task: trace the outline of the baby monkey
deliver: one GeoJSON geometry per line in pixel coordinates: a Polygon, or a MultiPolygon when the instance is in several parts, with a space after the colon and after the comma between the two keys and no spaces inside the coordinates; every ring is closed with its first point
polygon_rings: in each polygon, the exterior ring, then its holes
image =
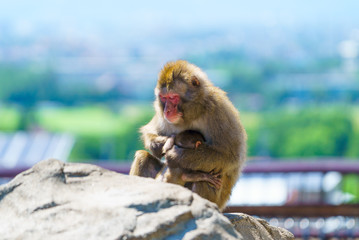
{"type": "MultiPolygon", "coordinates": [[[[213,185],[215,188],[220,189],[222,183],[220,174],[212,172],[208,173],[203,172],[199,171],[193,171],[188,169],[184,169],[177,167],[176,168],[170,167],[166,164],[165,164],[162,170],[157,174],[156,179],[160,180],[164,182],[173,183],[190,188],[192,190],[196,188],[195,182],[206,181],[213,185]]],[[[202,134],[196,131],[191,130],[187,130],[175,135],[171,136],[166,142],[163,147],[163,152],[164,154],[169,150],[175,145],[181,148],[194,149],[198,149],[205,140],[202,134]]]]}

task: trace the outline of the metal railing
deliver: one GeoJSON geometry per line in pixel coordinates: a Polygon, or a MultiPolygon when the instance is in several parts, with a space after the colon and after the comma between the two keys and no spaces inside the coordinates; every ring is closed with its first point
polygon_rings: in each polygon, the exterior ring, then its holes
{"type": "MultiPolygon", "coordinates": [[[[355,204],[342,204],[329,204],[334,193],[324,189],[327,176],[332,174],[341,176],[342,181],[347,176],[356,176],[356,181],[351,183],[355,195],[359,196],[359,161],[355,161],[347,159],[314,159],[309,161],[301,159],[295,160],[284,162],[259,161],[250,163],[244,170],[243,177],[249,177],[252,175],[261,175],[265,182],[269,175],[278,174],[286,179],[290,179],[292,175],[296,175],[300,181],[297,186],[297,198],[293,201],[289,195],[288,200],[284,205],[276,206],[260,205],[262,206],[253,206],[233,205],[226,208],[224,212],[240,212],[260,217],[265,219],[272,225],[285,228],[292,232],[296,238],[307,239],[359,239],[359,204],[357,200],[355,204]],[[315,176],[319,183],[311,182],[313,178],[310,176],[315,176]],[[313,194],[313,184],[317,192],[313,194]]],[[[339,193],[343,186],[340,182],[335,190],[339,193]]],[[[290,181],[286,183],[290,196],[291,190],[290,181]]]]}
{"type": "MultiPolygon", "coordinates": [[[[332,172],[337,172],[345,174],[354,173],[359,175],[359,159],[328,158],[294,159],[281,159],[281,160],[266,158],[250,158],[247,165],[243,168],[243,173],[278,173],[313,172],[319,172],[323,173],[332,172]]],[[[88,162],[110,170],[125,174],[128,174],[131,162],[123,163],[103,161],[96,162],[90,161],[88,162]]],[[[24,167],[8,168],[0,168],[0,177],[13,177],[17,174],[31,167],[32,166],[22,166],[24,167]]]]}

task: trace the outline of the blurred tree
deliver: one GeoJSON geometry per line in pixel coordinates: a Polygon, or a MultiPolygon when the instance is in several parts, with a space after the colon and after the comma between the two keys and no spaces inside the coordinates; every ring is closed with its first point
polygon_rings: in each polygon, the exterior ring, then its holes
{"type": "Polygon", "coordinates": [[[268,113],[263,116],[262,122],[259,131],[265,133],[265,145],[263,147],[268,149],[270,156],[275,157],[303,157],[326,156],[345,156],[348,149],[350,135],[353,131],[353,127],[350,112],[344,110],[336,111],[340,109],[320,109],[311,108],[294,111],[282,111],[268,113]]]}
{"type": "Polygon", "coordinates": [[[19,130],[27,130],[35,122],[34,113],[34,109],[39,101],[52,101],[57,99],[57,85],[56,76],[52,70],[48,68],[44,68],[40,66],[31,66],[5,65],[0,65],[0,85],[2,86],[0,89],[0,100],[6,103],[15,103],[21,108],[21,118],[19,126],[19,130]]]}
{"type": "Polygon", "coordinates": [[[343,177],[342,188],[343,192],[351,195],[352,198],[348,201],[351,203],[358,203],[359,201],[359,176],[356,174],[348,174],[343,177]]]}

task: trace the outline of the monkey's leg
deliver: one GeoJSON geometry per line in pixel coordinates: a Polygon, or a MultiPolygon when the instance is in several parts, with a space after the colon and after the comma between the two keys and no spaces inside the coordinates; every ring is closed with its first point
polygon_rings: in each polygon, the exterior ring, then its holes
{"type": "Polygon", "coordinates": [[[170,168],[167,166],[166,172],[162,175],[164,175],[163,180],[164,182],[176,184],[183,186],[185,185],[186,181],[184,181],[182,180],[182,176],[183,170],[179,168],[170,168]]]}
{"type": "Polygon", "coordinates": [[[232,178],[233,174],[231,175],[223,174],[222,177],[222,183],[223,181],[222,187],[220,191],[219,198],[217,204],[220,208],[222,210],[225,208],[226,204],[229,199],[233,188],[237,180],[237,177],[233,177],[232,178]]]}
{"type": "Polygon", "coordinates": [[[220,189],[222,185],[222,181],[220,177],[220,174],[216,174],[200,172],[191,172],[189,173],[183,173],[182,176],[182,180],[186,182],[198,182],[203,181],[208,182],[215,186],[218,189],[220,189]]]}
{"type": "Polygon", "coordinates": [[[192,191],[196,193],[202,197],[208,200],[217,204],[220,209],[223,208],[222,204],[220,201],[220,196],[221,189],[217,189],[212,185],[207,182],[201,181],[200,182],[196,182],[193,184],[192,191]]]}
{"type": "Polygon", "coordinates": [[[162,169],[163,165],[160,160],[155,157],[146,151],[144,150],[140,150],[136,152],[134,161],[132,163],[129,175],[134,175],[138,176],[155,178],[158,172],[162,169]]]}

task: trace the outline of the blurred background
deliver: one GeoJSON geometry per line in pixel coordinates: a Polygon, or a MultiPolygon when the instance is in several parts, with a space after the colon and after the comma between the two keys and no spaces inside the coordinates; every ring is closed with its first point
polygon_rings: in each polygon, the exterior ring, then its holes
{"type": "MultiPolygon", "coordinates": [[[[326,216],[301,216],[297,219],[284,215],[279,219],[279,208],[275,208],[270,223],[286,227],[303,235],[316,229],[317,236],[347,232],[359,235],[358,203],[359,197],[359,4],[356,0],[316,1],[301,0],[285,1],[236,1],[232,0],[214,1],[146,1],[142,0],[124,1],[105,0],[101,1],[38,0],[26,1],[0,1],[0,169],[1,183],[5,183],[15,174],[41,160],[52,157],[71,162],[91,162],[123,172],[127,172],[136,150],[143,149],[137,129],[150,120],[154,113],[152,106],[157,75],[163,65],[170,60],[184,59],[201,67],[215,84],[225,90],[241,114],[241,118],[248,134],[249,161],[241,179],[235,188],[230,202],[232,206],[266,206],[282,207],[287,206],[329,206],[357,207],[355,211],[344,208],[342,212],[326,216]]],[[[323,212],[331,212],[330,208],[325,208],[323,212]]]]}

